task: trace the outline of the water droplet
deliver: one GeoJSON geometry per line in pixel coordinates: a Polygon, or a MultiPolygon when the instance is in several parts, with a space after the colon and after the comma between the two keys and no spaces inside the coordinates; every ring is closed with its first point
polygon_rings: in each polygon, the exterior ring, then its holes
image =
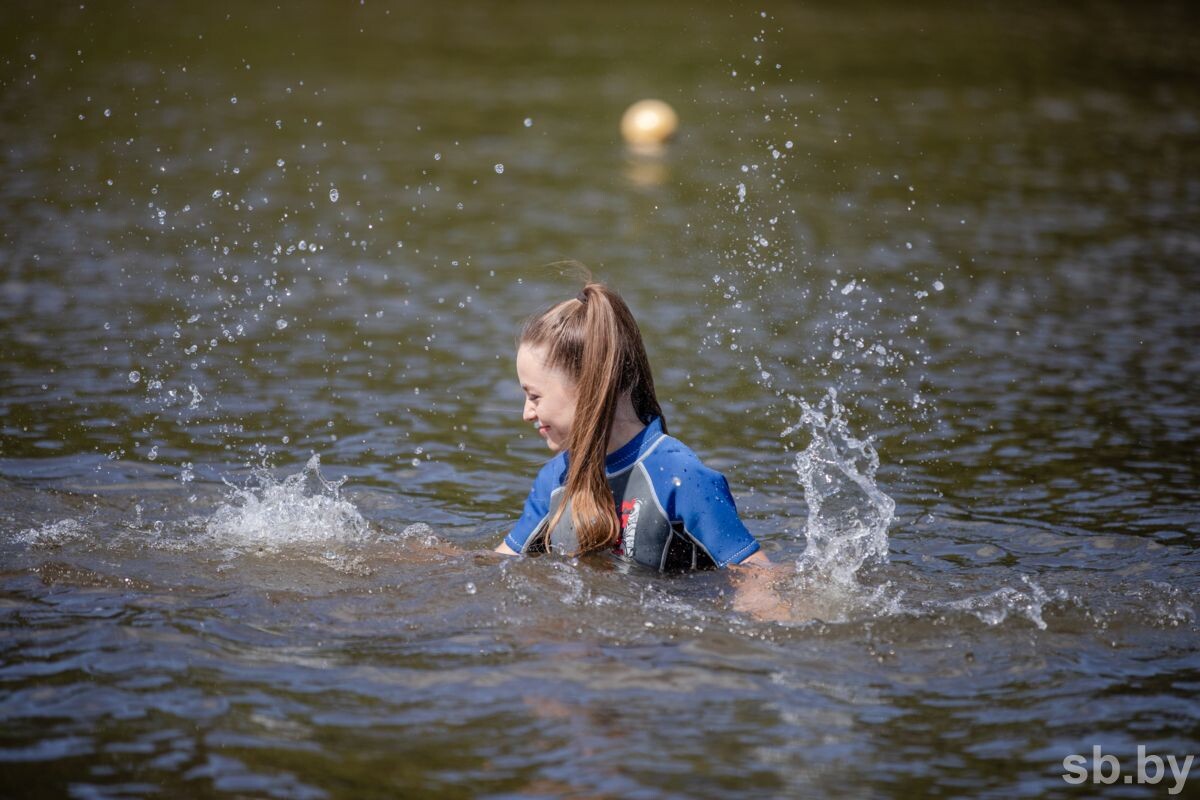
{"type": "Polygon", "coordinates": [[[933,283],[933,288],[937,291],[943,291],[945,287],[944,286],[943,282],[939,280],[935,280],[933,283]]]}
{"type": "Polygon", "coordinates": [[[129,381],[133,384],[137,384],[141,380],[141,376],[139,372],[135,370],[130,372],[128,376],[129,381]]]}
{"type": "Polygon", "coordinates": [[[497,163],[494,167],[496,174],[503,174],[505,169],[504,163],[497,163]]]}
{"type": "Polygon", "coordinates": [[[472,582],[467,582],[466,587],[466,593],[469,595],[475,595],[477,591],[476,585],[472,582]]]}
{"type": "Polygon", "coordinates": [[[288,323],[285,319],[279,318],[275,324],[277,329],[282,330],[288,328],[288,323]]]}
{"type": "Polygon", "coordinates": [[[233,104],[237,104],[238,100],[236,96],[232,96],[230,99],[230,103],[233,104]]]}
{"type": "Polygon", "coordinates": [[[213,191],[212,196],[213,199],[218,199],[223,196],[224,192],[219,189],[213,191]]]}
{"type": "Polygon", "coordinates": [[[523,123],[524,127],[528,128],[532,127],[533,123],[532,118],[525,118],[523,123]]]}
{"type": "Polygon", "coordinates": [[[331,188],[329,192],[329,197],[331,202],[337,202],[340,196],[338,190],[335,188],[331,188]]]}
{"type": "Polygon", "coordinates": [[[158,456],[158,446],[156,445],[151,447],[150,451],[148,452],[147,456],[150,461],[156,460],[158,456]]]}
{"type": "Polygon", "coordinates": [[[278,158],[276,162],[276,166],[281,168],[285,166],[285,160],[282,158],[278,158]]]}
{"type": "Polygon", "coordinates": [[[104,117],[108,118],[109,116],[110,118],[112,113],[110,108],[106,108],[103,113],[104,117]]]}

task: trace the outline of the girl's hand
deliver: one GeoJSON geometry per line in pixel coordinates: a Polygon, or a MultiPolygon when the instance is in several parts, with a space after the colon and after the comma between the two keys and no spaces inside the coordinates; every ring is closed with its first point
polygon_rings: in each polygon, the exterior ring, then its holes
{"type": "Polygon", "coordinates": [[[789,573],[788,566],[773,564],[762,551],[758,551],[740,564],[729,566],[734,592],[733,609],[740,613],[745,613],[761,621],[783,621],[791,618],[790,604],[780,595],[777,586],[789,573]]]}

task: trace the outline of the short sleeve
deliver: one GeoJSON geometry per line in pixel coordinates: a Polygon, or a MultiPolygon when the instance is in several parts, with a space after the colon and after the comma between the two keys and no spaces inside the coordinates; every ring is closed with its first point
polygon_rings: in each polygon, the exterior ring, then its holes
{"type": "Polygon", "coordinates": [[[505,542],[514,552],[523,553],[528,542],[529,538],[549,513],[550,504],[553,491],[561,482],[559,478],[564,469],[561,457],[556,457],[544,465],[536,478],[525,502],[523,512],[513,529],[505,538],[505,542]]]}
{"type": "Polygon", "coordinates": [[[741,521],[727,481],[722,474],[704,466],[690,468],[674,491],[674,518],[683,520],[685,532],[706,550],[718,568],[740,563],[760,549],[760,545],[741,521]]]}

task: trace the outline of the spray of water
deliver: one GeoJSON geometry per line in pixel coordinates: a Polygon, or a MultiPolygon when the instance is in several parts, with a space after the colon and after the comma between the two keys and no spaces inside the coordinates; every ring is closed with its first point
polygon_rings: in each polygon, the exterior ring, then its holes
{"type": "Polygon", "coordinates": [[[1022,575],[1022,580],[1026,587],[1026,591],[1007,586],[988,593],[951,601],[929,604],[932,610],[940,612],[965,612],[991,626],[1000,625],[1010,616],[1018,616],[1026,618],[1042,630],[1048,628],[1043,616],[1043,610],[1053,601],[1065,601],[1069,596],[1062,588],[1049,593],[1027,575],[1022,575]]]}
{"type": "Polygon", "coordinates": [[[839,622],[864,612],[875,618],[906,615],[927,617],[966,613],[993,627],[1012,617],[1025,618],[1041,629],[1048,627],[1042,613],[1049,604],[1070,599],[1063,589],[1047,591],[1028,576],[1021,576],[1025,588],[1008,586],[955,599],[928,600],[915,605],[905,601],[905,591],[894,589],[889,581],[873,587],[861,580],[860,571],[865,567],[884,564],[888,558],[888,530],[895,513],[895,502],[875,483],[880,458],[869,437],[863,440],[851,434],[835,389],[831,389],[816,407],[793,397],[792,402],[802,410],[800,422],[784,431],[785,436],[804,429],[812,439],[794,462],[809,512],[805,527],[806,547],[796,565],[796,575],[789,588],[793,615],[839,622]]]}
{"type": "Polygon", "coordinates": [[[340,496],[341,481],[329,481],[321,474],[319,456],[313,455],[302,471],[277,482],[267,471],[256,471],[245,487],[230,486],[231,492],[226,502],[220,505],[206,523],[206,532],[211,542],[223,548],[240,551],[278,552],[282,548],[311,544],[335,545],[362,542],[371,536],[369,525],[352,503],[340,496]]]}
{"type": "Polygon", "coordinates": [[[869,439],[859,439],[851,434],[837,399],[836,390],[831,389],[816,407],[798,400],[802,414],[799,424],[785,431],[785,436],[803,427],[811,434],[810,444],[796,456],[794,465],[803,489],[809,513],[805,529],[807,545],[798,565],[799,572],[820,575],[843,587],[855,586],[857,572],[866,564],[886,562],[888,550],[888,528],[894,516],[895,502],[877,486],[875,479],[880,457],[869,439]]]}
{"type": "Polygon", "coordinates": [[[79,519],[67,518],[23,530],[16,534],[13,539],[17,542],[39,547],[55,547],[84,539],[89,535],[87,528],[79,519]]]}

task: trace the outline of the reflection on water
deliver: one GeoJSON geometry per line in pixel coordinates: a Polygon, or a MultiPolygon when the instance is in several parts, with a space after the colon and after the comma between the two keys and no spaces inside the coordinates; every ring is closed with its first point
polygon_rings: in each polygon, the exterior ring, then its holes
{"type": "Polygon", "coordinates": [[[1196,325],[1200,128],[1190,6],[956,9],[870,4],[739,9],[608,4],[604,10],[543,5],[343,6],[311,1],[293,8],[284,27],[274,8],[15,6],[0,42],[0,335],[0,795],[343,797],[405,794],[618,796],[1041,795],[1063,792],[1062,758],[1100,746],[1130,762],[1139,743],[1162,755],[1196,752],[1198,444],[1196,325]],[[610,569],[604,560],[502,560],[489,552],[513,521],[545,450],[522,422],[510,344],[519,319],[574,289],[544,263],[581,258],[622,291],[641,321],[672,429],[730,478],[744,518],[787,577],[776,582],[790,618],[771,624],[734,611],[728,574],[668,576],[610,569]],[[632,99],[666,98],[683,120],[679,136],[658,154],[629,153],[617,125],[632,99]]]}
{"type": "Polygon", "coordinates": [[[630,184],[637,188],[650,189],[662,186],[667,183],[670,177],[670,170],[666,160],[665,147],[657,150],[632,150],[626,160],[625,173],[630,184]]]}

